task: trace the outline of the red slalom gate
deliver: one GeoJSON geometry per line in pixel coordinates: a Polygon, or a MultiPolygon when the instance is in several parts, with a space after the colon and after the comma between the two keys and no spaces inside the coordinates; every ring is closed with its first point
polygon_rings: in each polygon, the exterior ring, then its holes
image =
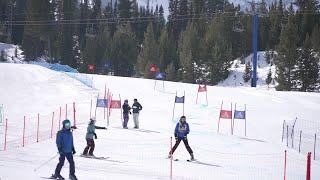
{"type": "Polygon", "coordinates": [[[4,142],[4,151],[6,151],[7,147],[7,138],[8,124],[8,119],[6,119],[5,124],[5,129],[4,142]]]}
{"type": "Polygon", "coordinates": [[[306,176],[306,180],[311,180],[311,152],[308,152],[307,157],[307,169],[306,176]]]}

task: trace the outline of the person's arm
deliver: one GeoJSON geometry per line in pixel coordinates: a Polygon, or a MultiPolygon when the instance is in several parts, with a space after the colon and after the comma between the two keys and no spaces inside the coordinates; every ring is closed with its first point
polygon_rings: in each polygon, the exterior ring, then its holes
{"type": "Polygon", "coordinates": [[[139,102],[139,110],[142,110],[142,106],[139,102]]]}
{"type": "Polygon", "coordinates": [[[59,154],[63,154],[62,143],[62,138],[60,130],[57,134],[56,139],[56,143],[58,150],[59,154]]]}
{"type": "Polygon", "coordinates": [[[106,129],[106,127],[96,126],[94,127],[97,129],[106,129]]]}
{"type": "Polygon", "coordinates": [[[174,133],[176,139],[178,137],[179,129],[178,131],[179,127],[179,124],[177,122],[177,125],[176,125],[174,133]]]}
{"type": "Polygon", "coordinates": [[[186,135],[189,134],[190,130],[189,128],[189,124],[187,122],[186,125],[186,135]]]}
{"type": "Polygon", "coordinates": [[[73,134],[71,132],[72,144],[72,154],[75,154],[76,153],[73,140],[73,134]]]}

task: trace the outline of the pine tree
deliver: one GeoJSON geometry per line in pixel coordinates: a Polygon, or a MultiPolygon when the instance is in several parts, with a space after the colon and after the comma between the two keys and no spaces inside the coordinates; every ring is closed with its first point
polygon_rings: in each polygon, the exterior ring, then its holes
{"type": "Polygon", "coordinates": [[[252,68],[250,64],[250,62],[248,62],[247,64],[246,62],[245,71],[243,75],[243,79],[245,83],[246,81],[246,83],[250,81],[251,80],[252,68]]]}
{"type": "Polygon", "coordinates": [[[320,54],[320,26],[318,25],[316,25],[313,30],[312,35],[311,42],[312,40],[312,47],[314,50],[319,52],[320,54]]]}
{"type": "MultiPolygon", "coordinates": [[[[26,19],[26,4],[27,0],[17,0],[16,2],[16,6],[14,12],[14,16],[13,20],[16,21],[25,21],[26,19]]],[[[26,26],[22,25],[13,25],[12,33],[12,37],[14,44],[20,44],[22,43],[24,28],[26,26]]]]}
{"type": "Polygon", "coordinates": [[[294,71],[294,67],[296,63],[297,57],[297,51],[296,53],[297,47],[297,27],[295,23],[294,22],[293,17],[294,16],[290,15],[289,20],[285,27],[283,29],[281,33],[280,42],[277,48],[278,55],[275,60],[275,64],[277,65],[277,70],[276,72],[277,76],[277,80],[279,84],[275,89],[283,91],[287,91],[291,90],[294,71]]]}
{"type": "Polygon", "coordinates": [[[171,81],[175,81],[176,79],[176,72],[175,67],[172,61],[167,67],[165,71],[166,73],[166,80],[171,81]]]}
{"type": "Polygon", "coordinates": [[[268,86],[269,88],[270,83],[271,85],[272,79],[272,73],[270,68],[268,74],[267,73],[266,83],[268,86]]]}
{"type": "MultiPolygon", "coordinates": [[[[62,31],[61,50],[61,59],[62,63],[68,65],[75,68],[77,63],[74,57],[74,55],[73,48],[75,44],[74,45],[73,37],[75,34],[75,29],[74,25],[70,24],[63,24],[62,27],[62,31]]],[[[77,0],[63,0],[63,4],[62,9],[63,20],[68,20],[75,19],[76,17],[76,8],[77,0]]]]}
{"type": "Polygon", "coordinates": [[[161,71],[165,70],[170,63],[172,63],[175,69],[178,65],[177,52],[177,50],[174,43],[172,39],[170,39],[166,29],[163,29],[159,40],[159,55],[160,59],[159,60],[159,65],[160,71],[161,71]]]}
{"type": "MultiPolygon", "coordinates": [[[[38,57],[45,54],[44,53],[45,51],[44,47],[49,43],[47,43],[48,39],[52,33],[53,29],[52,26],[48,25],[41,25],[37,26],[31,25],[26,25],[24,29],[22,45],[22,48],[24,51],[25,56],[26,60],[33,60],[38,57]]],[[[52,22],[54,21],[53,16],[53,8],[50,0],[30,0],[28,1],[27,2],[27,16],[26,20],[29,21],[47,21],[52,22]]]]}
{"type": "Polygon", "coordinates": [[[137,46],[135,38],[133,33],[129,24],[127,24],[119,27],[117,31],[115,33],[112,40],[110,57],[113,71],[115,76],[124,76],[129,77],[133,75],[134,71],[134,64],[136,63],[137,53],[137,46]]]}
{"type": "Polygon", "coordinates": [[[0,57],[0,61],[4,61],[2,62],[6,61],[6,54],[4,50],[1,50],[0,57]]]}
{"type": "Polygon", "coordinates": [[[298,69],[296,73],[296,79],[300,81],[301,82],[301,86],[300,90],[303,91],[307,91],[314,90],[316,84],[319,76],[319,57],[315,56],[314,51],[313,53],[312,48],[311,41],[309,35],[307,35],[304,44],[303,48],[299,49],[299,55],[297,65],[298,63],[298,69]]]}
{"type": "Polygon", "coordinates": [[[150,65],[153,64],[159,65],[159,46],[154,36],[153,25],[151,22],[148,27],[144,37],[144,41],[142,46],[142,50],[140,52],[138,56],[138,68],[140,72],[144,74],[144,77],[148,78],[152,78],[152,75],[149,70],[150,69],[150,65]]]}

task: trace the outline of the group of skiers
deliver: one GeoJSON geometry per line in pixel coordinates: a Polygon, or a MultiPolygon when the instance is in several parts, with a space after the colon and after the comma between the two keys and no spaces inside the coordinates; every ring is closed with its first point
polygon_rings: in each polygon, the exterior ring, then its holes
{"type": "MultiPolygon", "coordinates": [[[[77,180],[77,177],[75,175],[75,164],[73,158],[73,156],[76,152],[74,147],[72,131],[71,130],[71,121],[67,119],[62,122],[62,129],[57,133],[56,142],[57,148],[60,155],[59,162],[56,167],[55,172],[51,177],[51,179],[55,179],[64,180],[60,173],[66,158],[68,161],[70,166],[69,169],[69,180],[77,180]]],[[[183,141],[188,152],[189,152],[191,160],[194,160],[193,152],[188,143],[187,135],[189,134],[190,130],[189,125],[186,121],[186,117],[182,115],[175,128],[174,134],[176,142],[172,149],[170,150],[168,158],[172,158],[173,153],[179,145],[181,141],[183,141]]],[[[90,118],[85,139],[86,139],[87,145],[83,151],[82,156],[94,156],[93,152],[95,147],[94,139],[97,139],[97,134],[95,133],[95,129],[108,129],[105,127],[95,126],[96,120],[95,118],[90,118]]],[[[135,124],[134,128],[139,128],[139,113],[142,109],[141,104],[135,98],[132,107],[134,123],[135,124]]],[[[131,115],[131,108],[128,104],[128,100],[125,100],[123,106],[122,105],[123,111],[123,115],[124,119],[123,124],[123,128],[128,129],[127,125],[129,118],[129,112],[131,115]]]]}

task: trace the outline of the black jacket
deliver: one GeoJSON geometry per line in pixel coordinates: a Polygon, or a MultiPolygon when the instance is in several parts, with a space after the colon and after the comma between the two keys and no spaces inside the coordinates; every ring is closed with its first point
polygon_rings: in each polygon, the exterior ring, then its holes
{"type": "Polygon", "coordinates": [[[140,103],[138,102],[136,102],[132,105],[133,113],[140,113],[138,112],[142,110],[142,107],[140,103]]]}
{"type": "Polygon", "coordinates": [[[131,108],[128,104],[123,104],[123,107],[122,105],[123,112],[124,114],[128,114],[130,112],[131,108]]]}

